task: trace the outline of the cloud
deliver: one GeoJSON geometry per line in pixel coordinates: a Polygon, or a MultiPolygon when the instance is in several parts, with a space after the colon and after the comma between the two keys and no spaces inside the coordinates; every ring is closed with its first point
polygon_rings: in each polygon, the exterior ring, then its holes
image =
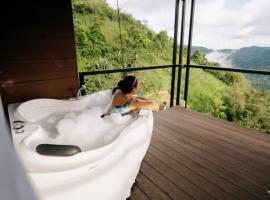
{"type": "MultiPolygon", "coordinates": [[[[194,44],[201,44],[205,46],[209,46],[213,48],[239,48],[245,46],[257,45],[262,46],[270,46],[270,42],[269,37],[266,33],[270,31],[270,23],[268,20],[270,16],[267,10],[270,5],[270,1],[266,0],[247,1],[243,2],[242,6],[236,5],[239,8],[236,10],[231,8],[229,9],[224,5],[228,4],[228,0],[219,0],[218,1],[212,2],[208,4],[202,4],[197,6],[196,11],[196,15],[194,29],[194,44]]],[[[229,0],[232,4],[234,0],[229,0]]]]}
{"type": "Polygon", "coordinates": [[[223,6],[224,9],[233,10],[237,10],[244,6],[246,4],[250,2],[252,0],[226,0],[223,6]]]}
{"type": "MultiPolygon", "coordinates": [[[[270,12],[268,12],[270,5],[270,0],[196,0],[194,28],[193,41],[193,45],[204,46],[215,49],[228,48],[240,48],[246,46],[258,45],[259,46],[270,46],[270,12]]],[[[174,12],[175,0],[118,0],[122,11],[132,14],[137,19],[147,21],[150,28],[157,32],[164,30],[168,31],[169,35],[173,36],[174,16],[174,12]]],[[[188,28],[190,5],[191,0],[187,0],[185,41],[187,42],[188,36],[188,28]]],[[[116,0],[106,0],[110,5],[116,8],[116,0]]]]}

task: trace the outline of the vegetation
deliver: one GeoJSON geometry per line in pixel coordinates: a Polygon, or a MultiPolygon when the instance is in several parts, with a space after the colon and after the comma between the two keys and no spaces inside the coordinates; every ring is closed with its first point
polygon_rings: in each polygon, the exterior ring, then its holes
{"type": "MultiPolygon", "coordinates": [[[[240,68],[252,69],[257,70],[270,70],[270,48],[268,47],[261,47],[253,46],[251,47],[247,47],[239,49],[235,51],[230,55],[229,59],[231,59],[234,65],[240,68]]],[[[264,89],[262,90],[270,89],[270,76],[256,75],[247,75],[247,78],[250,79],[254,87],[258,89],[264,89]]]]}
{"type": "MultiPolygon", "coordinates": [[[[73,11],[78,64],[79,71],[89,71],[109,69],[133,66],[141,66],[171,63],[172,47],[172,40],[164,30],[158,33],[153,32],[145,25],[141,21],[135,20],[132,16],[125,13],[120,14],[122,29],[122,42],[123,47],[121,53],[121,43],[119,35],[118,20],[117,11],[109,7],[105,0],[94,0],[90,1],[82,0],[73,0],[73,11]]],[[[196,69],[192,69],[190,78],[189,101],[189,107],[198,111],[207,113],[214,116],[241,124],[247,127],[257,128],[266,132],[270,132],[270,94],[262,91],[258,91],[252,87],[249,81],[242,74],[196,69]]],[[[161,103],[165,101],[169,103],[169,95],[171,76],[171,70],[165,69],[139,72],[134,73],[140,78],[140,91],[161,103]]],[[[88,93],[100,90],[114,87],[123,74],[109,74],[88,77],[86,81],[88,93]]],[[[192,62],[201,65],[219,66],[218,63],[209,62],[205,57],[205,53],[209,52],[212,50],[202,47],[193,48],[192,62]]],[[[186,60],[186,51],[184,56],[186,60]]]]}
{"type": "Polygon", "coordinates": [[[259,47],[253,46],[251,47],[247,47],[236,50],[230,57],[233,61],[233,62],[236,66],[254,69],[261,70],[269,70],[270,68],[270,58],[269,56],[270,52],[270,48],[268,47],[259,47]]]}
{"type": "Polygon", "coordinates": [[[192,49],[192,53],[193,53],[198,50],[204,53],[205,54],[211,53],[213,50],[214,52],[214,50],[206,48],[206,47],[197,46],[193,46],[192,49]]]}

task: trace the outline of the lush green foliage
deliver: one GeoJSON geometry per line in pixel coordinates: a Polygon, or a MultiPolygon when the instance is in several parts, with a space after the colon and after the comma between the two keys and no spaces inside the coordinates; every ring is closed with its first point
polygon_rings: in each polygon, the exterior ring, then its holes
{"type": "MultiPolygon", "coordinates": [[[[211,89],[217,88],[213,90],[220,92],[216,94],[206,101],[208,102],[204,102],[205,97],[200,93],[194,94],[195,99],[201,98],[200,101],[204,107],[200,108],[199,105],[194,106],[194,109],[205,112],[210,113],[211,115],[226,119],[229,121],[237,122],[247,127],[252,128],[256,128],[264,131],[270,133],[270,93],[256,90],[252,87],[250,82],[243,74],[237,73],[226,72],[209,70],[205,70],[224,83],[229,87],[222,87],[222,83],[217,86],[212,85],[204,92],[216,93],[211,89]],[[209,108],[208,103],[214,100],[218,101],[211,105],[215,105],[209,108]],[[216,98],[221,95],[220,99],[216,98]],[[206,110],[200,110],[204,108],[206,110]]],[[[198,64],[204,64],[210,66],[215,66],[219,67],[217,63],[212,63],[207,60],[202,52],[197,52],[195,51],[192,57],[194,61],[198,64]]],[[[198,82],[198,77],[197,80],[193,80],[198,82]]]]}
{"type": "MultiPolygon", "coordinates": [[[[167,64],[171,62],[172,48],[172,40],[165,30],[158,33],[153,32],[145,25],[128,14],[122,13],[120,14],[122,30],[122,50],[121,47],[117,11],[109,7],[104,0],[94,0],[90,1],[82,0],[73,0],[73,11],[78,65],[79,71],[89,71],[100,70],[133,66],[142,66],[160,64],[167,64]]],[[[209,70],[192,69],[190,77],[189,102],[189,107],[198,111],[208,113],[214,116],[231,121],[237,122],[248,127],[251,127],[270,132],[270,121],[269,116],[270,94],[265,92],[259,92],[252,88],[250,83],[243,75],[232,73],[209,70]]],[[[138,72],[135,73],[138,77],[140,81],[140,92],[149,96],[159,102],[169,101],[169,95],[171,76],[170,70],[158,70],[138,72]]],[[[114,87],[123,74],[111,74],[107,75],[88,76],[86,80],[88,93],[100,90],[114,87]]],[[[194,47],[192,53],[192,62],[201,65],[219,66],[218,63],[209,62],[204,55],[212,50],[202,47],[194,47]]],[[[185,71],[184,69],[182,79],[185,80],[185,71]]],[[[186,60],[186,50],[184,57],[186,60]]],[[[183,83],[181,92],[183,92],[183,83]]]]}

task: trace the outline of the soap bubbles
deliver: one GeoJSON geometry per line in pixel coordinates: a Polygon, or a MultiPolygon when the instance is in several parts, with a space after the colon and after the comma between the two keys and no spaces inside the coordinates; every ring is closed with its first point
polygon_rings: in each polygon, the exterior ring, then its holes
{"type": "Polygon", "coordinates": [[[71,113],[65,113],[62,118],[56,124],[56,128],[58,135],[55,139],[57,143],[64,144],[77,145],[83,150],[88,150],[98,148],[110,143],[115,139],[128,124],[132,121],[132,117],[128,115],[126,116],[122,116],[118,113],[113,113],[109,116],[101,118],[103,112],[101,107],[92,107],[92,108],[84,110],[78,114],[70,112],[71,113]]]}

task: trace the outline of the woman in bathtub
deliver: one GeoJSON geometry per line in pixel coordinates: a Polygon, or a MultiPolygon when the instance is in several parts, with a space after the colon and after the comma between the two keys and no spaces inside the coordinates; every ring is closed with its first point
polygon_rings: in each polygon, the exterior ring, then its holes
{"type": "Polygon", "coordinates": [[[112,112],[119,113],[123,116],[131,113],[139,109],[149,109],[156,110],[160,109],[158,104],[151,101],[144,97],[135,96],[138,90],[137,85],[138,87],[138,81],[136,77],[131,75],[127,75],[129,76],[125,76],[123,80],[119,81],[117,87],[113,89],[112,94],[113,94],[112,103],[109,109],[101,116],[102,118],[107,115],[110,115],[112,112]]]}

